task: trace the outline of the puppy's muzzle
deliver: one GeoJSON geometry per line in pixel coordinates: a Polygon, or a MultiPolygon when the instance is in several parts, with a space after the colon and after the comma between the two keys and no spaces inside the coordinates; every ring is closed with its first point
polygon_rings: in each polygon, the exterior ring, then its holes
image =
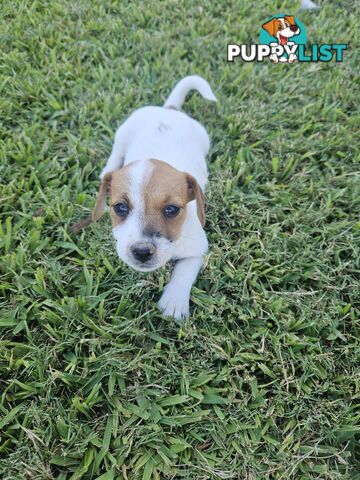
{"type": "Polygon", "coordinates": [[[154,244],[150,242],[138,242],[131,247],[131,252],[134,258],[138,261],[142,263],[149,261],[156,251],[156,248],[154,244]]]}

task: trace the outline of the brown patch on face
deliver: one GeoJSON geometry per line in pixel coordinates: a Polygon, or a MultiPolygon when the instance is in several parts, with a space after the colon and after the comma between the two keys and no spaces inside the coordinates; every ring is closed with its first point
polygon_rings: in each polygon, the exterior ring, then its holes
{"type": "Polygon", "coordinates": [[[276,36],[276,34],[281,28],[282,30],[282,25],[280,21],[277,19],[272,19],[261,26],[272,36],[276,36]]]}
{"type": "Polygon", "coordinates": [[[152,235],[160,235],[170,240],[176,240],[180,235],[182,226],[185,220],[186,214],[186,206],[188,202],[198,197],[201,190],[194,177],[184,172],[182,172],[159,160],[151,160],[154,167],[150,178],[148,182],[144,187],[144,198],[145,212],[144,231],[152,235]],[[169,218],[164,215],[164,208],[168,205],[174,205],[180,208],[180,212],[174,218],[169,218]]]}
{"type": "MultiPolygon", "coordinates": [[[[92,216],[93,221],[97,221],[104,212],[107,198],[111,196],[111,206],[121,202],[126,203],[131,210],[130,195],[129,170],[129,165],[122,168],[113,172],[109,172],[104,176],[97,198],[96,204],[92,216]]],[[[111,208],[112,225],[114,227],[124,222],[126,218],[116,215],[113,208],[111,208]]]]}
{"type": "MultiPolygon", "coordinates": [[[[182,172],[159,160],[151,160],[153,167],[149,181],[143,186],[144,204],[144,232],[150,235],[159,235],[175,241],[180,235],[182,226],[186,216],[186,206],[189,201],[196,200],[198,216],[203,227],[205,222],[204,199],[203,194],[195,178],[186,172],[182,172]],[[174,205],[180,208],[180,212],[175,217],[169,218],[164,215],[164,208],[168,205],[174,205]]],[[[104,212],[107,198],[111,197],[111,207],[119,203],[125,203],[132,211],[131,196],[131,188],[129,172],[132,163],[120,169],[106,174],[102,182],[92,216],[93,221],[97,221],[104,212]]],[[[126,218],[116,214],[113,208],[111,208],[112,226],[116,227],[124,222],[126,218]]]]}

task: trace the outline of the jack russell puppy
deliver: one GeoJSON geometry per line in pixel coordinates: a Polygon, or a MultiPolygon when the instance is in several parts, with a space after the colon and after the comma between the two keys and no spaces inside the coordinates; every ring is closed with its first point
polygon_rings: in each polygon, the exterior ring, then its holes
{"type": "Polygon", "coordinates": [[[91,218],[96,222],[104,212],[107,198],[110,197],[112,225],[118,256],[127,264],[136,270],[146,272],[155,270],[172,260],[176,262],[171,278],[164,290],[158,304],[164,316],[170,316],[179,322],[189,316],[189,301],[191,288],[203,263],[203,257],[209,245],[203,227],[205,223],[204,192],[208,176],[205,158],[211,145],[204,126],[179,110],[190,90],[197,90],[206,100],[217,101],[207,81],[199,76],[188,76],[178,83],[162,107],[148,106],[136,110],[117,130],[111,154],[100,176],[102,182],[91,218]]]}

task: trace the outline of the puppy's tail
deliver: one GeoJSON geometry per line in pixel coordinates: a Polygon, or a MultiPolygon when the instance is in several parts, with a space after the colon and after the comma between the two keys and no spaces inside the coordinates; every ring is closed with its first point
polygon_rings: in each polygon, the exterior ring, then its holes
{"type": "Polygon", "coordinates": [[[193,75],[184,78],[177,84],[164,104],[164,107],[169,108],[173,108],[179,111],[181,107],[185,100],[186,96],[190,90],[197,90],[205,99],[216,102],[217,100],[213,93],[209,84],[205,79],[197,75],[193,75]]]}

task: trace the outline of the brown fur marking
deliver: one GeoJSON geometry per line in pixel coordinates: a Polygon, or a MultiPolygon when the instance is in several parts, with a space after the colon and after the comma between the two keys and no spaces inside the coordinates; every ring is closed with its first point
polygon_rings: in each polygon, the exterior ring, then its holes
{"type": "Polygon", "coordinates": [[[186,205],[188,201],[188,194],[185,174],[172,167],[163,161],[152,159],[153,169],[150,179],[144,187],[144,197],[145,211],[144,230],[152,232],[164,236],[170,240],[174,240],[178,238],[181,232],[181,228],[185,220],[186,212],[186,205]],[[173,218],[164,217],[163,210],[166,205],[176,205],[181,209],[179,214],[173,218]]]}
{"type": "MultiPolygon", "coordinates": [[[[263,28],[272,36],[276,37],[277,32],[282,30],[282,23],[279,19],[275,18],[271,20],[262,25],[262,29],[263,28]]],[[[296,25],[295,19],[294,16],[285,16],[284,19],[285,23],[286,21],[291,25],[296,25]]]]}
{"type": "MultiPolygon", "coordinates": [[[[197,204],[197,213],[203,226],[205,222],[204,199],[203,194],[195,178],[188,173],[179,171],[163,161],[152,159],[153,169],[149,180],[143,187],[145,211],[144,216],[144,232],[161,235],[171,240],[177,239],[180,235],[182,226],[185,220],[187,203],[195,199],[197,204]],[[164,217],[163,210],[166,205],[175,205],[180,207],[180,213],[174,218],[164,217]]],[[[111,205],[121,202],[126,203],[131,211],[131,189],[129,173],[132,163],[120,169],[106,174],[102,182],[94,210],[92,215],[93,221],[97,221],[104,212],[107,197],[111,196],[111,205]]],[[[111,211],[112,223],[114,227],[124,222],[124,218],[117,216],[113,209],[111,211]]]]}
{"type": "MultiPolygon", "coordinates": [[[[127,203],[131,209],[131,205],[129,201],[130,195],[130,189],[128,173],[129,165],[116,171],[107,173],[104,177],[97,198],[96,204],[92,216],[93,221],[97,221],[102,215],[104,213],[107,197],[111,197],[111,205],[121,202],[127,203]]],[[[123,222],[124,218],[117,216],[112,208],[111,213],[113,227],[123,222]]]]}

